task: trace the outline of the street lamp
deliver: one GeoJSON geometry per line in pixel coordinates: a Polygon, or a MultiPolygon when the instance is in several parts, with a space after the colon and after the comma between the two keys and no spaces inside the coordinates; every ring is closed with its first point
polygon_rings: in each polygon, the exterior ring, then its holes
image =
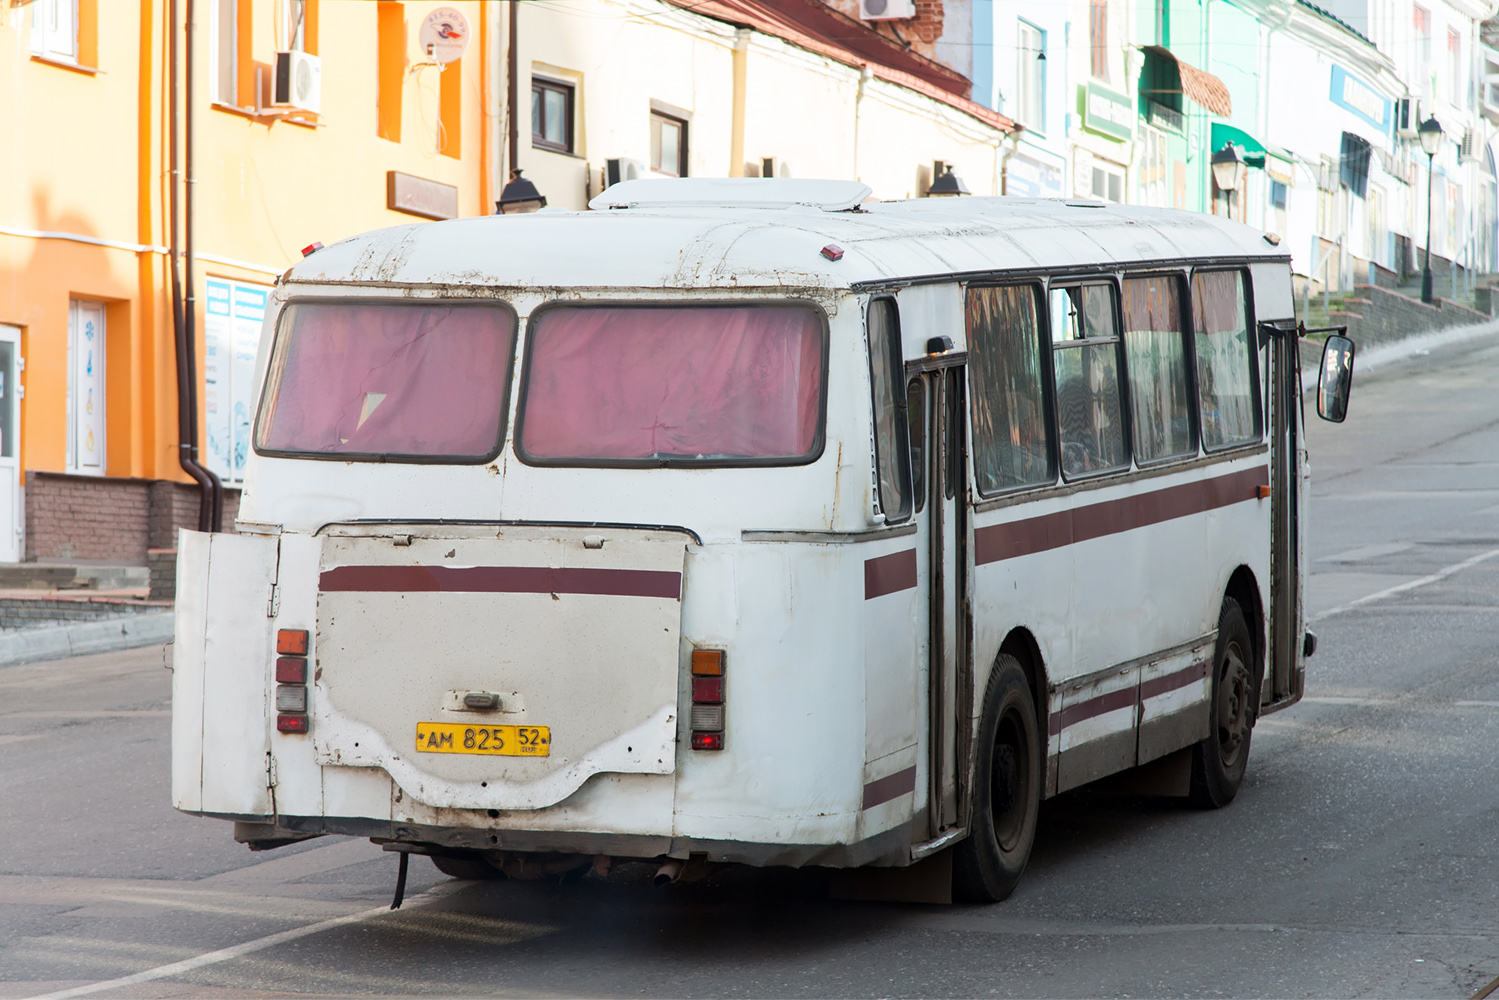
{"type": "Polygon", "coordinates": [[[1232,141],[1225,143],[1223,148],[1213,154],[1211,161],[1211,167],[1216,186],[1225,193],[1237,191],[1247,173],[1247,166],[1238,147],[1232,141]]]}
{"type": "Polygon", "coordinates": [[[1441,147],[1444,133],[1441,125],[1433,116],[1419,125],[1418,134],[1421,147],[1428,156],[1428,205],[1425,261],[1423,271],[1421,301],[1429,305],[1433,299],[1431,263],[1431,230],[1433,177],[1434,157],[1441,147]]]}
{"type": "Polygon", "coordinates": [[[513,168],[510,173],[510,179],[502,191],[500,198],[496,204],[498,214],[519,214],[535,212],[546,206],[546,198],[540,194],[533,183],[521,176],[521,168],[513,168]]]}
{"type": "Polygon", "coordinates": [[[937,178],[928,189],[926,193],[927,197],[949,197],[966,195],[970,193],[963,182],[949,167],[946,171],[937,178]]]}

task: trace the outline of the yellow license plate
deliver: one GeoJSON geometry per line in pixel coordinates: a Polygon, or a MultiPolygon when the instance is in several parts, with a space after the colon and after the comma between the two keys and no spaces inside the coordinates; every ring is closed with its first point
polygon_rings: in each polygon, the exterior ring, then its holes
{"type": "Polygon", "coordinates": [[[415,745],[418,752],[519,756],[550,756],[550,728],[543,726],[536,727],[513,725],[474,725],[427,722],[418,722],[416,730],[415,745]]]}

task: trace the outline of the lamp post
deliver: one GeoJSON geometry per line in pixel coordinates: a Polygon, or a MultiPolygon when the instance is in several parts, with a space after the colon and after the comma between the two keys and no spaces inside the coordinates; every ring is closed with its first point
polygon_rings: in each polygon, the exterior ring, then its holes
{"type": "MultiPolygon", "coordinates": [[[[1247,166],[1238,147],[1232,141],[1225,143],[1223,148],[1213,154],[1211,161],[1211,167],[1215,183],[1219,190],[1228,193],[1237,191],[1241,184],[1247,171],[1247,166]]],[[[1228,203],[1228,214],[1231,219],[1231,199],[1228,203]]]]}
{"type": "Polygon", "coordinates": [[[966,195],[970,193],[959,177],[948,167],[943,174],[936,178],[926,192],[927,197],[953,197],[966,195]]]}
{"type": "Polygon", "coordinates": [[[521,176],[521,168],[513,168],[510,173],[510,180],[505,186],[496,205],[499,214],[518,214],[535,212],[546,206],[546,198],[540,194],[532,182],[521,176]]]}
{"type": "Polygon", "coordinates": [[[1426,242],[1426,251],[1423,271],[1421,299],[1423,303],[1430,304],[1433,299],[1433,281],[1430,263],[1431,253],[1431,235],[1432,203],[1434,157],[1441,147],[1444,132],[1440,124],[1434,117],[1430,117],[1418,127],[1419,140],[1423,150],[1428,156],[1428,202],[1426,242]]]}

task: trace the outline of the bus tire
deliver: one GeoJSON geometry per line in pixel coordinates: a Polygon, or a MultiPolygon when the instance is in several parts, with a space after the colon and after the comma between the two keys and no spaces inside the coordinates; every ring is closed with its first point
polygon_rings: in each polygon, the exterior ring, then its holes
{"type": "Polygon", "coordinates": [[[430,856],[435,867],[445,875],[454,878],[472,880],[484,880],[505,878],[504,873],[481,857],[464,857],[434,854],[430,856]]]}
{"type": "Polygon", "coordinates": [[[1189,799],[1200,808],[1219,808],[1231,802],[1242,783],[1249,753],[1254,713],[1254,645],[1243,611],[1233,598],[1225,598],[1221,609],[1209,687],[1209,734],[1193,748],[1189,799]]]}
{"type": "Polygon", "coordinates": [[[975,752],[972,826],[968,837],[953,848],[953,896],[977,902],[997,902],[1010,896],[1028,863],[1035,836],[1041,796],[1043,753],[1036,710],[1028,679],[1017,658],[1003,653],[997,659],[986,690],[975,752]]]}

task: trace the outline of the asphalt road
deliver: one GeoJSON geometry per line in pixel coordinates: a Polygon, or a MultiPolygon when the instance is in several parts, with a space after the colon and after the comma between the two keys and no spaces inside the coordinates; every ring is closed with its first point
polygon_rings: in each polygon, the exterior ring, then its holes
{"type": "Polygon", "coordinates": [[[150,974],[144,982],[108,985],[97,996],[457,995],[880,996],[1468,996],[1499,974],[1499,765],[1499,341],[1488,340],[1360,376],[1348,424],[1312,426],[1311,603],[1322,644],[1309,669],[1308,698],[1256,728],[1247,784],[1230,808],[1202,813],[1175,802],[1081,791],[1046,804],[1032,866],[1016,895],[1004,905],[947,907],[831,901],[819,872],[727,870],[697,884],[650,889],[644,869],[563,884],[453,882],[416,858],[406,907],[387,912],[397,861],[364,841],[326,839],[258,856],[233,843],[227,824],[176,815],[168,806],[168,677],[161,648],[0,670],[0,997],[24,997],[150,974]]]}

